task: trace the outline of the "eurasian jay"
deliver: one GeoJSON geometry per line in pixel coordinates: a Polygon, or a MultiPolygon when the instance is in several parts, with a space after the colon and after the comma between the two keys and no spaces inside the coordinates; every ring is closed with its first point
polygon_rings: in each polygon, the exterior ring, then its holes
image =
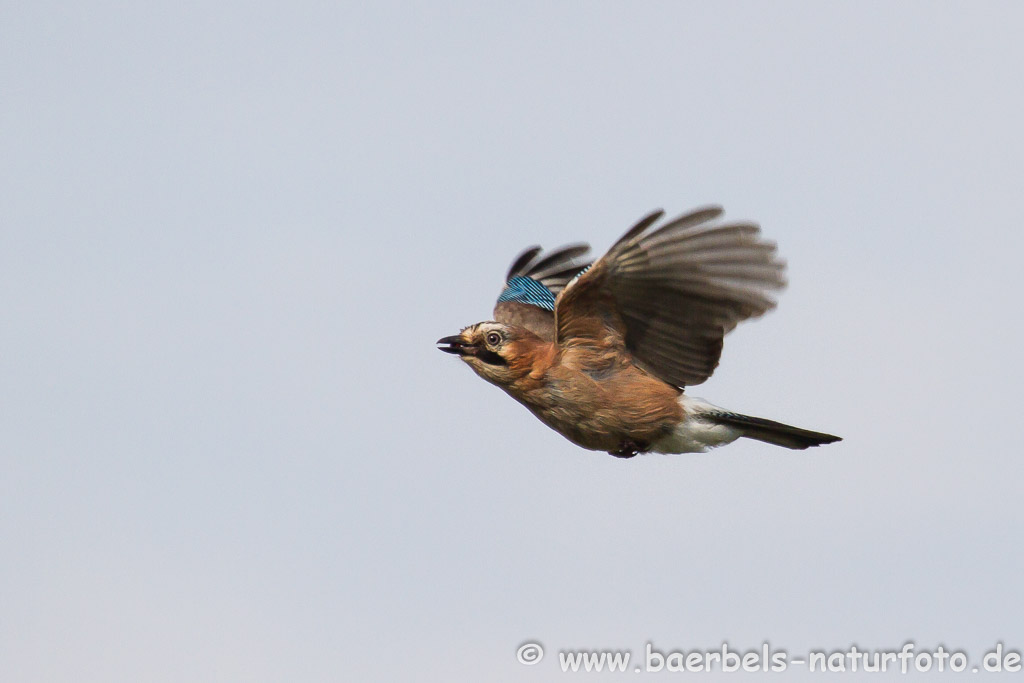
{"type": "Polygon", "coordinates": [[[745,437],[797,450],[837,441],[841,438],[728,411],[682,393],[684,388],[705,382],[719,363],[724,336],[741,321],[762,315],[776,305],[770,294],[785,287],[785,263],[777,257],[775,243],[761,239],[758,225],[747,222],[720,222],[721,207],[702,208],[655,227],[663,211],[650,213],[630,229],[594,264],[584,260],[590,246],[578,243],[544,255],[540,247],[529,247],[514,260],[494,311],[494,320],[477,323],[437,342],[441,351],[459,355],[479,376],[503,389],[550,427],[583,448],[629,458],[641,452],[677,453],[700,452],[745,437]]]}

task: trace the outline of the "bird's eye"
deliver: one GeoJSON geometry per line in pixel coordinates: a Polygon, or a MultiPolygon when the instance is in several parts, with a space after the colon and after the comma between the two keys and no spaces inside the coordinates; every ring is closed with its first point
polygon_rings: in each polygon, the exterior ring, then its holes
{"type": "Polygon", "coordinates": [[[498,346],[501,341],[501,336],[496,332],[492,332],[487,334],[486,338],[486,342],[491,346],[498,346]]]}

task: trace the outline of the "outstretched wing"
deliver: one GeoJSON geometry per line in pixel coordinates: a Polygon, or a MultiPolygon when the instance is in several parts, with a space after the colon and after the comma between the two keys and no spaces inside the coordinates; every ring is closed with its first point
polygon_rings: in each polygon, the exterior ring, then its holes
{"type": "Polygon", "coordinates": [[[533,246],[521,252],[513,262],[506,276],[506,286],[499,297],[494,310],[494,319],[499,322],[525,327],[549,342],[554,339],[554,308],[556,297],[570,280],[591,263],[583,257],[589,252],[589,245],[579,243],[565,246],[545,254],[539,246],[533,246]]]}
{"type": "Polygon", "coordinates": [[[637,364],[663,380],[678,387],[700,384],[712,374],[719,361],[724,335],[745,319],[761,315],[776,305],[770,294],[785,287],[785,263],[777,257],[775,244],[761,239],[758,225],[747,222],[718,222],[722,208],[708,207],[688,213],[651,230],[664,212],[652,212],[625,233],[599,261],[562,291],[555,304],[556,338],[563,347],[580,344],[625,345],[637,364]]]}

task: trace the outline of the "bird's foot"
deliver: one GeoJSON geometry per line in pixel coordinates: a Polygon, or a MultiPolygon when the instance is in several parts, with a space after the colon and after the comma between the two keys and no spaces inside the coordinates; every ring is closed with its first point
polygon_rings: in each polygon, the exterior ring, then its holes
{"type": "Polygon", "coordinates": [[[630,439],[623,439],[620,443],[619,448],[608,453],[619,458],[631,458],[635,456],[639,453],[648,450],[649,446],[638,443],[630,439]]]}

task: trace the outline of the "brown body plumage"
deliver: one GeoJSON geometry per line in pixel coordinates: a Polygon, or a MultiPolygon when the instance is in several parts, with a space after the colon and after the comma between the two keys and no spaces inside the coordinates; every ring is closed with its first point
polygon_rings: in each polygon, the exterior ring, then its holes
{"type": "MultiPolygon", "coordinates": [[[[580,446],[592,450],[619,451],[624,443],[647,445],[669,434],[682,419],[683,412],[678,400],[680,391],[636,366],[624,349],[581,346],[562,348],[528,333],[513,342],[509,355],[509,383],[497,383],[546,424],[580,446]]],[[[463,332],[472,339],[479,334],[478,330],[463,332]]]]}

